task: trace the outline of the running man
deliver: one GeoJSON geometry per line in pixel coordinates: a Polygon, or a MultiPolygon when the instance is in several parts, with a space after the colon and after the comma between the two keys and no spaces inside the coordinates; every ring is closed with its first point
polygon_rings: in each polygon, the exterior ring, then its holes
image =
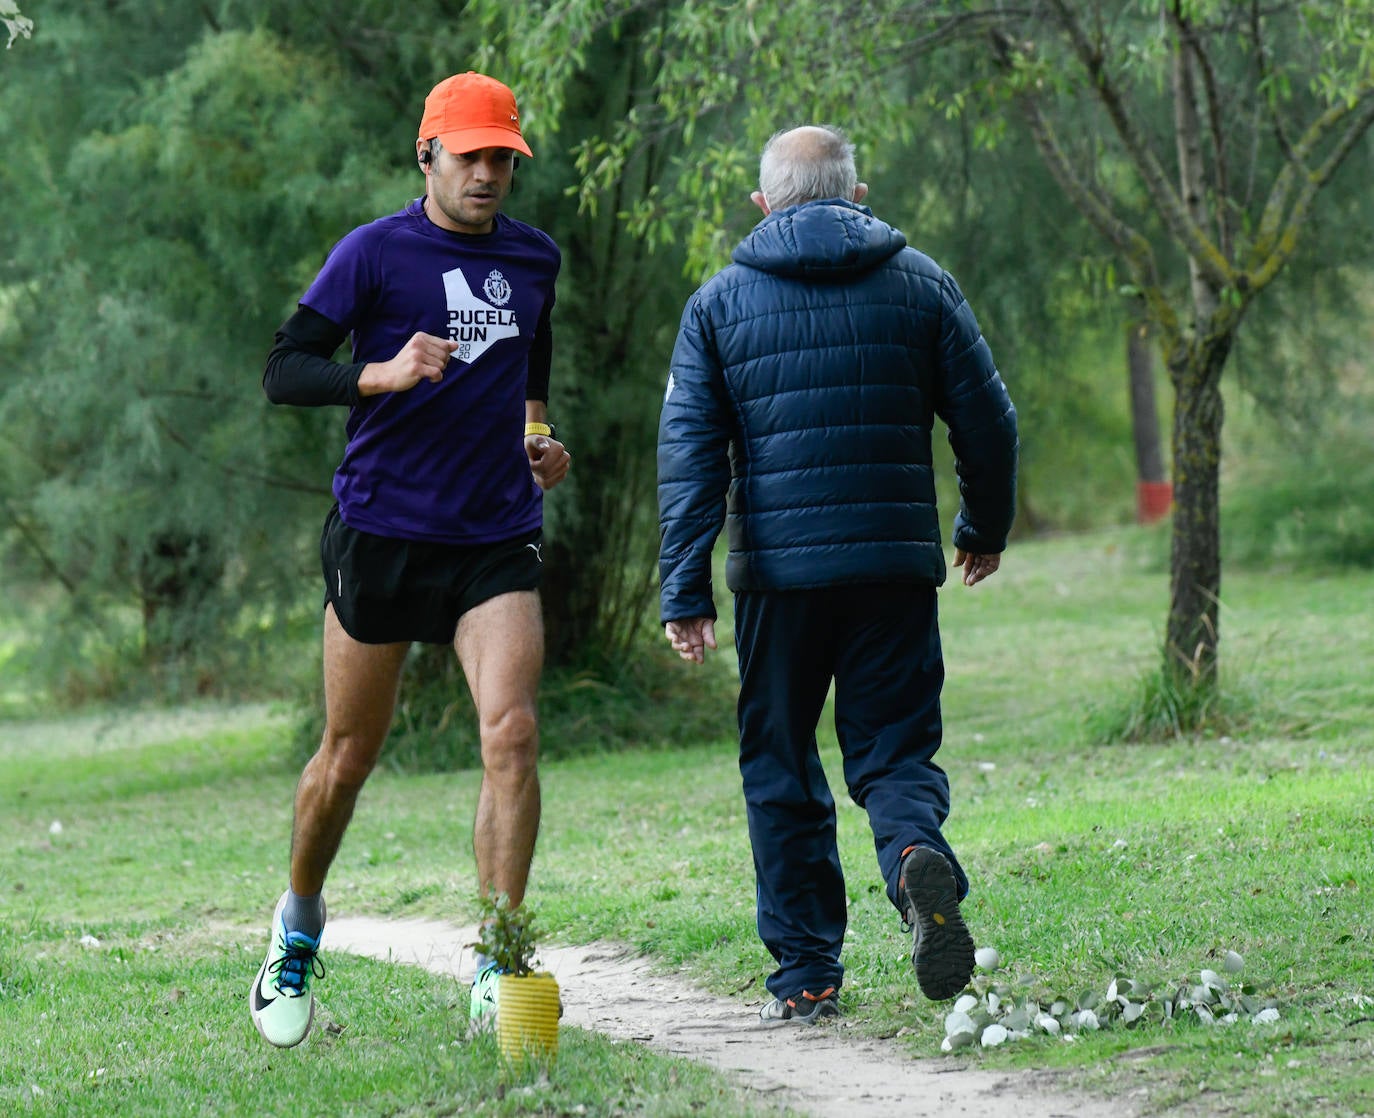
{"type": "Polygon", "coordinates": [[[315,1014],[312,981],[325,975],[318,953],[326,915],[322,889],[365,782],[376,763],[390,727],[403,662],[413,641],[452,646],[464,671],[479,719],[483,773],[472,838],[480,890],[523,902],[540,818],[536,697],[545,652],[541,606],[542,493],[566,478],[571,460],[547,419],[552,311],[561,252],[546,233],[501,214],[520,155],[529,156],[512,90],[493,78],[467,71],[440,82],[427,97],[415,149],[425,193],[400,211],[353,230],[336,245],[296,311],[279,330],[264,373],[264,389],[274,404],[348,406],[347,445],[332,484],[336,501],[323,527],[325,731],[296,788],[288,886],[272,915],[269,949],[250,993],[251,1017],[268,1043],[294,1047],[307,1037],[315,1014]],[[332,355],[351,336],[352,362],[336,363],[332,355]]]}

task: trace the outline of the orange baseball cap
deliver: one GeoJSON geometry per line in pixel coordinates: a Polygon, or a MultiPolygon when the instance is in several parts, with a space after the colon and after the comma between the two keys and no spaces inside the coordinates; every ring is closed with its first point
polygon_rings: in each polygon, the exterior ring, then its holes
{"type": "Polygon", "coordinates": [[[488,147],[506,147],[532,157],[532,153],[522,137],[515,98],[511,89],[496,79],[471,71],[449,77],[434,87],[426,98],[424,112],[419,129],[419,139],[438,138],[446,149],[455,153],[471,152],[488,147]]]}

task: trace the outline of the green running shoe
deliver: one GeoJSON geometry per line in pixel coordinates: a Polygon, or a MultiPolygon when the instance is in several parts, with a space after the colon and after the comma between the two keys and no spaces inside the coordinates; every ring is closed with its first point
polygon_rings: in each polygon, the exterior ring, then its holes
{"type": "Polygon", "coordinates": [[[480,1029],[493,1028],[496,1024],[498,1008],[500,979],[504,971],[494,962],[478,956],[478,968],[471,987],[469,1013],[471,1024],[480,1029]]]}
{"type": "Polygon", "coordinates": [[[312,978],[323,978],[326,971],[318,954],[320,939],[286,929],[281,915],[288,896],[284,893],[276,906],[271,927],[271,945],[250,993],[250,1010],[253,1022],[265,1040],[277,1047],[286,1048],[295,1046],[305,1039],[313,1023],[314,997],[310,989],[312,978]]]}

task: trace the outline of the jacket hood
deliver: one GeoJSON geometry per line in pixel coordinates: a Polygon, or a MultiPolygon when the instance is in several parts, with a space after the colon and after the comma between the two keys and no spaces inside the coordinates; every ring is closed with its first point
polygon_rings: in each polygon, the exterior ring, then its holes
{"type": "Polygon", "coordinates": [[[866,272],[883,263],[906,246],[906,237],[899,231],[873,216],[870,208],[837,198],[803,203],[768,215],[735,249],[732,258],[737,263],[780,276],[828,280],[866,272]]]}

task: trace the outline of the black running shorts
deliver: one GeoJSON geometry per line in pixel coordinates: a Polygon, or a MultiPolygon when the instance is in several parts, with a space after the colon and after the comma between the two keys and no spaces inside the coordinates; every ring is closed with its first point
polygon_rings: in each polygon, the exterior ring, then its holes
{"type": "Polygon", "coordinates": [[[326,518],[320,542],[326,604],[332,604],[343,630],[357,641],[372,644],[416,641],[434,644],[452,644],[459,618],[470,608],[504,593],[539,589],[542,577],[542,528],[509,540],[473,546],[463,546],[381,537],[351,528],[343,522],[335,506],[326,518]]]}

